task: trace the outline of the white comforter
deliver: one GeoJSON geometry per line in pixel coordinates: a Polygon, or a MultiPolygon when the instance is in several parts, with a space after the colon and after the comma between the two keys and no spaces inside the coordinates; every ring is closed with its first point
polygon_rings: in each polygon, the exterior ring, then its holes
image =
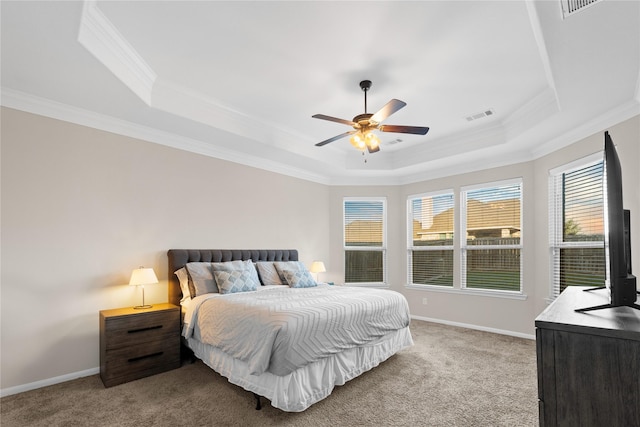
{"type": "Polygon", "coordinates": [[[186,311],[183,335],[188,338],[192,336],[202,342],[216,347],[231,356],[247,363],[251,374],[258,375],[268,371],[276,375],[285,375],[305,365],[342,351],[372,342],[392,331],[405,328],[410,321],[408,305],[403,295],[393,291],[376,289],[320,285],[314,288],[292,289],[286,286],[272,287],[254,292],[227,294],[208,294],[192,299],[186,311]]]}

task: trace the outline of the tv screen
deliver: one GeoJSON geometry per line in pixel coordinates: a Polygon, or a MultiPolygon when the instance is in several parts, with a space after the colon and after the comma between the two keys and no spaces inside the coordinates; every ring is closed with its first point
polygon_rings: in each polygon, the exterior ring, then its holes
{"type": "Polygon", "coordinates": [[[605,206],[605,251],[607,270],[606,288],[609,294],[609,303],[597,306],[575,310],[581,312],[621,306],[628,306],[640,309],[640,305],[635,304],[637,298],[636,279],[631,273],[630,246],[630,225],[627,220],[625,227],[625,210],[623,206],[622,177],[622,171],[620,162],[614,143],[607,130],[605,134],[604,149],[604,183],[603,187],[605,206]]]}

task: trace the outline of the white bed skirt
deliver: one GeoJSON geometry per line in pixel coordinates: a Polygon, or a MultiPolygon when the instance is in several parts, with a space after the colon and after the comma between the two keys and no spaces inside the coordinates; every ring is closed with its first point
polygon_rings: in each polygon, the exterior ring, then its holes
{"type": "Polygon", "coordinates": [[[186,341],[197,357],[214,370],[229,380],[229,382],[270,400],[272,406],[288,412],[301,412],[313,404],[329,396],[336,385],[342,385],[366,371],[370,370],[399,351],[413,345],[413,341],[408,327],[393,332],[365,346],[350,349],[310,364],[284,376],[277,376],[267,372],[260,375],[251,375],[246,363],[233,358],[213,347],[191,338],[186,341]]]}

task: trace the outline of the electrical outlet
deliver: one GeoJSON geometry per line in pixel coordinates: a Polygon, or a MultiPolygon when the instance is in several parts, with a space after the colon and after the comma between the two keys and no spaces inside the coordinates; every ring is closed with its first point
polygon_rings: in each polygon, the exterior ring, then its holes
{"type": "Polygon", "coordinates": [[[428,304],[428,300],[427,297],[423,297],[422,302],[423,305],[427,305],[428,304]]]}

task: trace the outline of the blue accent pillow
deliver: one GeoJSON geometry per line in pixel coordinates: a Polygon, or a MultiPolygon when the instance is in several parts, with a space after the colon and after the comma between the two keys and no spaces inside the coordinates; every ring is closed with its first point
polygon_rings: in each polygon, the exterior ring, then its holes
{"type": "Polygon", "coordinates": [[[282,272],[286,282],[291,288],[303,288],[314,287],[318,285],[313,278],[307,270],[293,270],[283,269],[282,272]]]}
{"type": "Polygon", "coordinates": [[[221,294],[225,294],[241,292],[256,291],[257,289],[257,283],[253,278],[250,269],[238,270],[215,270],[213,271],[216,282],[221,294]]]}

